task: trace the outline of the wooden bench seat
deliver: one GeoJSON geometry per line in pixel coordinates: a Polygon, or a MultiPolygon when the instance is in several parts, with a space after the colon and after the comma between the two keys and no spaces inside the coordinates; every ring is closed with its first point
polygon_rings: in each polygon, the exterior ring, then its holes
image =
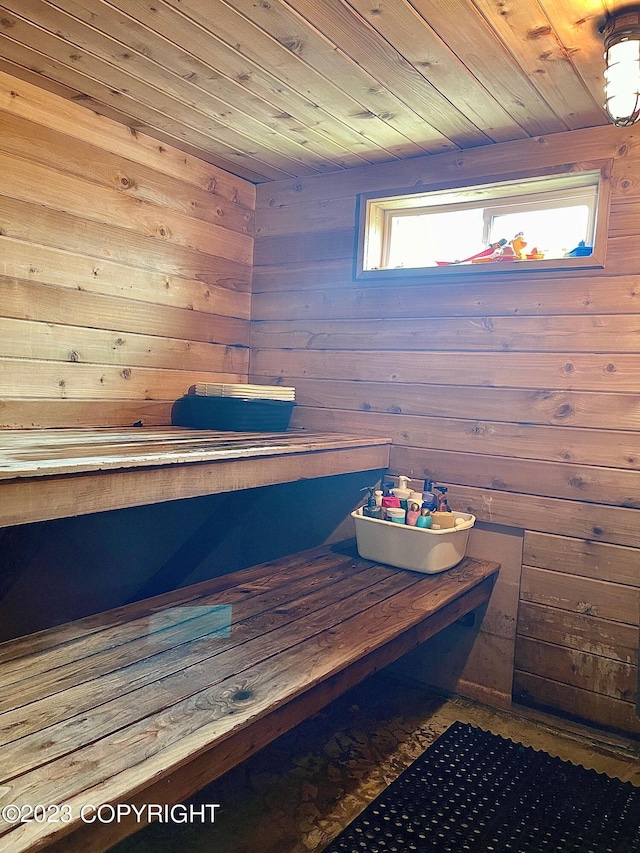
{"type": "Polygon", "coordinates": [[[489,599],[498,565],[466,558],[453,570],[429,576],[378,565],[359,558],[351,545],[315,549],[100,614],[0,645],[0,806],[62,806],[69,821],[14,824],[0,822],[0,848],[5,853],[81,853],[100,852],[141,826],[132,815],[117,822],[85,822],[81,816],[96,817],[91,806],[125,804],[142,808],[149,804],[178,803],[328,703],[354,684],[489,599]]]}
{"type": "Polygon", "coordinates": [[[289,430],[282,433],[228,432],[171,427],[0,430],[0,527],[191,497],[358,471],[384,469],[389,465],[389,438],[289,430]]]}

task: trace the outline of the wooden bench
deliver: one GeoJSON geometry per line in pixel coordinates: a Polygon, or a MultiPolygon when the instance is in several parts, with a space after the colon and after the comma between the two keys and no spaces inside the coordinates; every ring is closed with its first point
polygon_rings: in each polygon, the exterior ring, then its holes
{"type": "Polygon", "coordinates": [[[59,822],[0,823],[0,847],[4,853],[94,853],[102,851],[146,822],[148,804],[177,804],[363,679],[489,599],[498,566],[467,558],[448,572],[429,576],[382,566],[363,560],[350,548],[333,546],[308,551],[15,640],[0,644],[0,809],[14,803],[26,818],[32,806],[52,807],[39,815],[59,822]],[[134,805],[141,813],[140,823],[132,814],[107,823],[96,820],[96,805],[134,805]]]}
{"type": "Polygon", "coordinates": [[[289,430],[285,433],[242,433],[187,429],[178,427],[131,428],[0,430],[0,527],[268,485],[350,472],[383,469],[389,465],[389,438],[289,430]]]}

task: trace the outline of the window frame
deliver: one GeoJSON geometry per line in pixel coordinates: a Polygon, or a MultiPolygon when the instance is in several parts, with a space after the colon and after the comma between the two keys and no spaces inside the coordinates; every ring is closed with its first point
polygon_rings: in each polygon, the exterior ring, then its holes
{"type": "Polygon", "coordinates": [[[559,270],[604,268],[605,263],[610,201],[610,177],[614,160],[609,159],[577,164],[564,164],[542,170],[535,170],[465,182],[448,182],[392,191],[363,193],[358,196],[356,210],[357,234],[357,249],[355,254],[354,279],[372,280],[412,278],[448,278],[452,276],[536,272],[559,270]],[[509,264],[500,262],[479,264],[393,268],[375,267],[376,260],[380,265],[388,255],[388,229],[384,221],[396,215],[414,215],[427,208],[440,211],[485,206],[493,211],[510,203],[513,207],[520,202],[524,205],[529,197],[535,205],[544,192],[563,191],[579,193],[580,188],[596,186],[593,232],[593,251],[589,256],[521,261],[509,264]]]}

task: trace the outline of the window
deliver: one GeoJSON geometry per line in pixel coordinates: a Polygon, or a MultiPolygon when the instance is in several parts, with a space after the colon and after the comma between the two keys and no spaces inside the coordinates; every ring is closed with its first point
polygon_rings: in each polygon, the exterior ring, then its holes
{"type": "Polygon", "coordinates": [[[360,233],[357,276],[373,277],[434,272],[455,273],[506,268],[546,269],[559,267],[602,266],[602,244],[606,231],[604,174],[601,169],[565,173],[486,184],[382,196],[368,193],[360,197],[360,233]]]}

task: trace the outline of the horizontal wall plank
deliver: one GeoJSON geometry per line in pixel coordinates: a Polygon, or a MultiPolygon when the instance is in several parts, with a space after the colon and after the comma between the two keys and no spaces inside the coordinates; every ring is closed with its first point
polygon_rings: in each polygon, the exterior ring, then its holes
{"type": "Polygon", "coordinates": [[[242,319],[112,296],[81,290],[47,285],[0,276],[0,288],[2,292],[2,315],[16,319],[30,320],[167,337],[177,337],[184,340],[243,346],[249,346],[249,322],[242,319]]]}
{"type": "Polygon", "coordinates": [[[307,236],[298,235],[275,237],[265,237],[255,243],[254,260],[255,265],[278,263],[282,258],[287,258],[287,262],[311,262],[318,260],[343,258],[350,259],[354,256],[355,246],[355,231],[353,226],[350,228],[336,229],[307,236]]]}
{"type": "Polygon", "coordinates": [[[540,640],[557,645],[575,649],[637,666],[638,660],[638,632],[634,626],[537,604],[521,601],[518,610],[517,632],[520,636],[540,640]]]}
{"type": "MultiPolygon", "coordinates": [[[[275,197],[270,199],[271,205],[256,210],[256,235],[262,238],[298,234],[306,236],[340,228],[350,229],[356,225],[356,195],[344,198],[324,199],[311,199],[296,203],[278,203],[275,197]]],[[[640,202],[640,197],[626,194],[622,198],[613,193],[609,219],[609,235],[615,237],[632,237],[638,235],[638,217],[640,202]]]]}
{"type": "MultiPolygon", "coordinates": [[[[607,491],[607,484],[623,488],[625,474],[616,470],[610,473],[599,470],[603,467],[640,470],[640,453],[636,453],[639,440],[636,432],[580,430],[567,426],[547,426],[439,417],[417,416],[306,407],[296,393],[297,404],[294,414],[296,425],[316,429],[318,424],[325,423],[337,430],[348,431],[350,427],[360,432],[390,436],[396,444],[413,448],[456,452],[462,454],[488,454],[520,460],[534,459],[563,464],[564,469],[544,467],[539,478],[549,477],[549,488],[556,488],[558,483],[566,480],[574,489],[581,489],[585,500],[589,498],[591,484],[600,485],[607,491]],[[584,470],[577,466],[589,466],[594,471],[584,470]]],[[[503,459],[488,463],[496,466],[494,479],[498,477],[504,479],[510,469],[503,466],[503,459]]],[[[527,465],[521,465],[518,460],[516,470],[527,476],[535,472],[527,465]]],[[[634,490],[635,476],[627,482],[627,489],[634,490]]],[[[429,390],[425,386],[424,396],[428,398],[429,390]]],[[[442,457],[445,462],[451,457],[442,457]]]]}
{"type": "MultiPolygon", "coordinates": [[[[472,513],[481,521],[525,529],[571,536],[588,540],[618,544],[640,549],[640,510],[614,507],[553,498],[505,492],[495,489],[480,489],[448,483],[443,477],[440,482],[449,487],[449,503],[456,510],[472,513]]],[[[413,471],[396,463],[398,448],[391,446],[390,472],[405,473],[419,480],[429,475],[427,465],[416,466],[413,471]]],[[[428,464],[428,454],[424,454],[424,462],[428,464]]]]}
{"type": "Polygon", "coordinates": [[[392,319],[345,319],[302,321],[253,321],[251,331],[252,346],[259,348],[283,348],[307,350],[429,351],[438,359],[438,351],[519,352],[564,352],[569,348],[571,352],[637,352],[640,331],[640,313],[592,316],[586,315],[567,315],[551,317],[484,317],[480,318],[440,317],[405,318],[401,324],[392,319]]]}
{"type": "Polygon", "coordinates": [[[252,357],[252,372],[269,375],[332,379],[347,379],[363,381],[414,382],[435,384],[552,389],[636,392],[640,384],[640,365],[635,355],[605,353],[553,354],[481,353],[448,352],[445,358],[431,358],[427,364],[423,353],[397,352],[392,359],[385,352],[337,351],[293,351],[256,349],[252,357]]]}
{"type": "MultiPolygon", "coordinates": [[[[611,415],[615,412],[615,426],[622,430],[640,430],[640,396],[631,393],[609,394],[571,391],[523,390],[515,388],[466,387],[463,396],[456,385],[428,385],[342,380],[308,379],[286,376],[284,385],[296,384],[296,401],[302,406],[317,409],[314,417],[332,419],[332,409],[441,417],[478,418],[484,420],[503,421],[508,413],[509,420],[519,424],[542,424],[611,429],[611,415]]],[[[278,381],[275,375],[252,373],[252,381],[278,381]]]]}
{"type": "Polygon", "coordinates": [[[335,230],[338,225],[351,230],[356,223],[356,197],[352,196],[347,198],[327,199],[301,204],[273,204],[256,211],[255,234],[262,239],[269,237],[284,237],[295,233],[314,234],[335,230]]]}
{"type": "Polygon", "coordinates": [[[343,262],[343,269],[337,269],[338,261],[317,265],[314,273],[296,269],[293,276],[288,267],[274,268],[267,277],[259,266],[254,269],[254,321],[370,319],[393,318],[402,319],[446,317],[490,318],[499,316],[601,315],[605,314],[640,313],[640,276],[627,274],[619,276],[604,275],[585,278],[583,272],[573,277],[565,272],[561,280],[530,276],[518,283],[490,280],[477,280],[443,284],[426,281],[360,284],[351,280],[351,262],[343,262]],[[280,283],[280,289],[266,289],[274,279],[280,283]]]}
{"type": "Polygon", "coordinates": [[[247,371],[249,356],[247,348],[190,341],[180,339],[76,327],[66,325],[0,318],[0,357],[136,367],[149,367],[196,371],[204,369],[212,372],[243,373],[247,371]]]}
{"type": "Polygon", "coordinates": [[[521,580],[520,598],[523,600],[577,613],[582,613],[617,622],[626,623],[637,627],[640,611],[640,589],[604,581],[578,577],[560,572],[553,572],[523,565],[521,580]]]}
{"type": "Polygon", "coordinates": [[[41,87],[0,71],[0,105],[3,110],[30,120],[44,127],[53,129],[101,149],[141,164],[164,174],[209,191],[214,188],[216,193],[249,209],[253,209],[255,205],[255,186],[247,181],[182,151],[160,143],[155,139],[138,132],[133,132],[129,127],[89,111],[83,106],[68,99],[56,98],[54,109],[52,96],[41,87]]]}
{"type": "Polygon", "coordinates": [[[519,636],[516,641],[515,669],[627,702],[634,701],[636,691],[637,667],[593,654],[537,640],[519,636]]]}
{"type": "Polygon", "coordinates": [[[0,151],[46,166],[54,162],[62,164],[60,170],[101,186],[118,190],[123,196],[138,199],[142,202],[161,206],[243,234],[253,234],[254,211],[217,193],[213,178],[209,190],[185,183],[134,161],[129,161],[91,145],[17,116],[0,111],[2,134],[0,138],[0,151]],[[69,146],[73,146],[74,158],[68,158],[69,146]]]}
{"type": "Polygon", "coordinates": [[[243,376],[239,373],[158,369],[142,367],[119,367],[108,365],[90,365],[73,362],[50,362],[0,358],[0,395],[14,398],[18,396],[31,397],[84,399],[106,397],[110,399],[177,399],[188,391],[189,387],[197,382],[217,382],[236,383],[242,381],[243,376]]]}
{"type": "Polygon", "coordinates": [[[640,732],[640,719],[636,716],[634,703],[624,701],[555,681],[515,670],[514,675],[514,700],[523,704],[553,711],[561,711],[573,718],[622,732],[640,732]]]}
{"type": "Polygon", "coordinates": [[[244,264],[252,263],[253,241],[251,237],[156,205],[123,195],[119,190],[103,187],[30,161],[24,161],[0,151],[0,170],[4,176],[2,190],[3,195],[56,210],[61,209],[78,217],[132,231],[152,239],[158,239],[244,264]]]}
{"type": "Polygon", "coordinates": [[[506,456],[484,456],[478,453],[441,451],[430,448],[410,447],[403,445],[393,451],[394,465],[400,466],[400,472],[415,470],[423,463],[425,475],[438,481],[536,496],[546,496],[596,504],[640,509],[638,479],[640,472],[517,459],[506,456]]]}
{"type": "MultiPolygon", "coordinates": [[[[606,270],[598,268],[589,270],[586,276],[584,270],[563,270],[559,276],[539,271],[531,275],[502,274],[498,277],[486,273],[468,274],[461,270],[459,274],[448,276],[444,288],[441,280],[419,273],[393,281],[383,278],[364,281],[354,278],[353,258],[323,258],[310,263],[305,260],[294,262],[284,257],[272,264],[256,264],[254,272],[255,292],[276,294],[286,290],[294,292],[326,290],[343,292],[347,296],[358,290],[360,300],[365,302],[367,294],[379,292],[379,298],[384,300],[385,290],[397,291],[404,305],[404,295],[413,296],[418,308],[422,304],[425,316],[466,316],[470,313],[483,314],[518,314],[517,307],[521,292],[525,313],[531,313],[530,306],[535,304],[535,290],[540,288],[537,309],[549,307],[549,313],[582,313],[592,307],[592,289],[596,297],[595,308],[596,314],[610,295],[604,287],[604,279],[611,279],[610,286],[614,288],[613,299],[617,298],[616,287],[620,276],[630,283],[639,281],[632,268],[620,274],[611,275],[606,270]],[[573,307],[565,311],[553,310],[570,302],[573,307]],[[485,287],[486,281],[491,281],[491,289],[485,287]],[[451,284],[457,285],[453,292],[449,288],[451,284]],[[580,292],[587,299],[578,299],[580,292]],[[514,289],[514,277],[518,287],[514,289]],[[563,286],[558,286],[561,278],[563,286]]],[[[381,317],[395,316],[386,312],[381,317]]],[[[274,320],[287,318],[274,316],[274,320]]]]}
{"type": "Polygon", "coordinates": [[[523,560],[527,565],[595,579],[603,580],[640,587],[640,553],[636,550],[619,546],[541,533],[527,530],[525,534],[523,560]]]}
{"type": "Polygon", "coordinates": [[[6,276],[74,290],[79,290],[200,312],[248,319],[250,308],[250,294],[206,282],[167,275],[163,273],[130,268],[118,263],[34,245],[26,246],[21,242],[0,237],[0,243],[3,255],[3,271],[6,276]]]}
{"type": "Polygon", "coordinates": [[[28,245],[32,251],[37,247],[48,247],[90,257],[98,261],[98,270],[103,262],[113,262],[138,270],[152,270],[170,277],[174,276],[236,291],[249,291],[251,284],[251,267],[184,247],[177,247],[159,239],[151,239],[135,233],[74,216],[61,211],[49,210],[40,206],[0,196],[0,229],[5,238],[11,238],[28,245]]]}
{"type": "Polygon", "coordinates": [[[137,425],[150,426],[171,425],[171,409],[176,399],[162,400],[83,399],[79,400],[61,399],[15,399],[5,398],[0,400],[0,429],[20,429],[76,427],[133,426],[137,425]]]}
{"type": "Polygon", "coordinates": [[[629,239],[637,238],[639,225],[638,224],[640,220],[640,197],[637,196],[632,198],[628,197],[621,199],[617,199],[612,205],[609,223],[609,233],[611,237],[616,238],[621,237],[629,239]]]}

